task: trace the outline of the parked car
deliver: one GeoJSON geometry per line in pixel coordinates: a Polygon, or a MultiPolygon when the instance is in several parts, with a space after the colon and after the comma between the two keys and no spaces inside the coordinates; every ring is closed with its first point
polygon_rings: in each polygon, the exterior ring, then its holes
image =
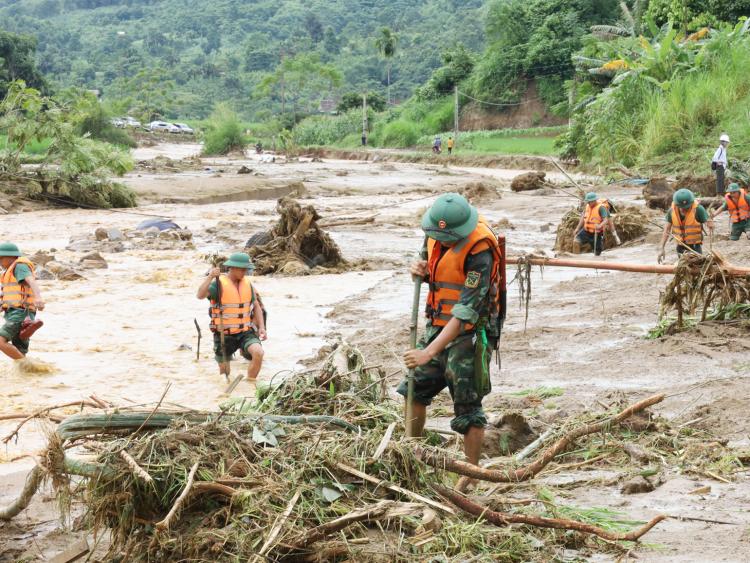
{"type": "Polygon", "coordinates": [[[170,123],[169,126],[168,132],[174,134],[181,134],[182,132],[180,128],[176,125],[170,123]]]}
{"type": "Polygon", "coordinates": [[[180,129],[180,133],[184,134],[193,135],[194,131],[191,127],[186,124],[182,123],[174,123],[173,125],[179,128],[180,129]]]}
{"type": "Polygon", "coordinates": [[[125,127],[137,128],[141,127],[141,122],[129,116],[125,116],[127,117],[122,118],[125,127]]]}
{"type": "Polygon", "coordinates": [[[170,129],[170,124],[166,122],[162,121],[152,121],[148,127],[150,131],[155,132],[161,131],[162,132],[168,132],[170,129]]]}

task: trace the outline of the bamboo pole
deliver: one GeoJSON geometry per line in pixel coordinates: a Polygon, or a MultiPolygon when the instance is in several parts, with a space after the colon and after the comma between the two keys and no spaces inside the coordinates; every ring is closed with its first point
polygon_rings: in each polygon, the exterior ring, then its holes
{"type": "MultiPolygon", "coordinates": [[[[517,264],[521,261],[527,262],[532,265],[548,267],[550,266],[619,271],[642,273],[665,274],[675,274],[676,265],[662,264],[646,264],[589,260],[561,258],[521,257],[507,257],[506,264],[517,264]]],[[[750,276],[750,268],[731,265],[727,263],[723,266],[726,273],[733,276],[750,276]]]]}

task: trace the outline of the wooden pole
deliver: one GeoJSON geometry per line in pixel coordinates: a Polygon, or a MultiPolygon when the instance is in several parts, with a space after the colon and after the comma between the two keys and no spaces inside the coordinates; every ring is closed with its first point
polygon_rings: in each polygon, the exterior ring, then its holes
{"type": "Polygon", "coordinates": [[[454,88],[454,149],[457,142],[459,131],[459,100],[458,85],[455,85],[454,88]]]}
{"type": "Polygon", "coordinates": [[[366,146],[367,142],[367,94],[365,91],[363,94],[363,100],[362,109],[363,113],[362,122],[362,133],[363,145],[366,146]]]}
{"type": "MultiPolygon", "coordinates": [[[[409,369],[407,379],[407,386],[405,432],[406,438],[414,437],[413,430],[413,423],[414,417],[413,412],[414,390],[414,369],[409,369]]],[[[419,307],[422,279],[416,278],[414,281],[414,286],[412,310],[410,330],[410,345],[411,349],[415,349],[417,344],[417,335],[419,312],[419,307]]]]}
{"type": "MultiPolygon", "coordinates": [[[[642,273],[665,274],[675,274],[676,265],[660,264],[645,264],[588,260],[560,258],[537,258],[507,257],[506,264],[517,264],[521,261],[526,261],[532,265],[546,267],[550,266],[619,271],[642,273]]],[[[750,275],[750,268],[746,267],[741,267],[727,264],[723,267],[728,275],[737,276],[746,276],[750,275]]]]}

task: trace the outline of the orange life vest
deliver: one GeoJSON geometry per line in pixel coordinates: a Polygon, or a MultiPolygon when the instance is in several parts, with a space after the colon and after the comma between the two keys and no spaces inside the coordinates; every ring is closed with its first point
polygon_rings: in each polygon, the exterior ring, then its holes
{"type": "Polygon", "coordinates": [[[17,308],[21,308],[28,309],[32,311],[36,311],[34,294],[29,285],[18,281],[15,276],[15,267],[20,264],[25,264],[30,268],[33,275],[35,271],[33,263],[25,257],[19,257],[5,271],[0,278],[0,282],[2,286],[2,309],[17,308]]]}
{"type": "Polygon", "coordinates": [[[588,233],[602,232],[603,228],[601,226],[604,220],[601,216],[600,212],[601,206],[608,210],[608,204],[607,200],[597,200],[596,205],[592,206],[587,204],[585,211],[584,228],[588,233]]]}
{"type": "Polygon", "coordinates": [[[671,230],[678,242],[689,245],[702,244],[703,238],[701,223],[697,221],[696,214],[698,203],[694,202],[690,209],[687,212],[683,220],[680,214],[680,209],[674,204],[672,204],[671,213],[671,230]]]}
{"type": "Polygon", "coordinates": [[[210,329],[215,332],[219,332],[219,318],[223,323],[224,333],[237,334],[254,328],[253,318],[255,295],[252,286],[245,276],[239,284],[239,288],[227,275],[220,275],[219,280],[220,287],[217,287],[220,303],[212,299],[209,312],[211,318],[210,329]]]}
{"type": "MultiPolygon", "coordinates": [[[[450,320],[453,306],[459,302],[461,292],[465,286],[467,277],[465,263],[468,256],[477,254],[482,251],[491,250],[493,255],[493,261],[488,299],[489,310],[487,322],[489,327],[494,324],[500,328],[505,315],[505,240],[503,236],[497,236],[481,217],[476,228],[470,235],[451,248],[444,247],[436,240],[428,238],[427,243],[429,282],[430,288],[427,299],[426,314],[434,326],[444,327],[450,320]]],[[[475,327],[471,323],[464,323],[464,330],[469,331],[475,327]]]]}
{"type": "Polygon", "coordinates": [[[750,218],[750,208],[745,197],[744,189],[741,193],[737,203],[734,202],[729,194],[724,195],[728,211],[730,212],[732,223],[737,223],[750,218]]]}

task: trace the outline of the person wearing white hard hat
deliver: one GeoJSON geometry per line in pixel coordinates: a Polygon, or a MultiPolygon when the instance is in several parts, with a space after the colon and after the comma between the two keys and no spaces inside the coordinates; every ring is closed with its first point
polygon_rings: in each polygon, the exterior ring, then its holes
{"type": "Polygon", "coordinates": [[[728,167],[727,148],[730,142],[729,136],[724,132],[720,137],[720,144],[713,157],[711,167],[716,173],[716,194],[722,196],[724,195],[725,189],[725,179],[724,181],[725,172],[728,167]]]}

